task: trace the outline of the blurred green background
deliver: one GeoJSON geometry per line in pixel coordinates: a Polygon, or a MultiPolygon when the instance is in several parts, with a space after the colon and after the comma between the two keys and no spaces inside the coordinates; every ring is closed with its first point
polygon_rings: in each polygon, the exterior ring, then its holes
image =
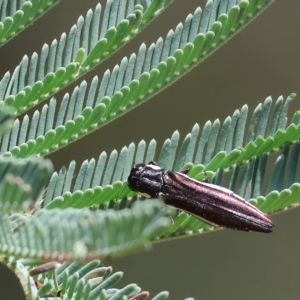
{"type": "MultiPolygon", "coordinates": [[[[120,150],[124,146],[144,139],[148,142],[154,137],[160,144],[178,128],[183,138],[197,121],[202,126],[206,121],[218,118],[222,121],[236,109],[247,103],[252,110],[270,94],[275,101],[281,94],[286,98],[292,91],[299,94],[300,62],[300,1],[291,0],[277,1],[225,45],[183,78],[146,103],[119,119],[77,143],[51,156],[57,170],[74,159],[79,166],[84,159],[97,158],[102,151],[110,152],[114,149],[120,150]]],[[[162,290],[170,290],[170,299],[179,300],[189,296],[199,299],[300,299],[300,264],[299,260],[300,242],[300,209],[295,209],[272,217],[276,225],[275,231],[271,234],[246,233],[227,230],[156,244],[151,251],[137,253],[111,262],[115,271],[124,271],[124,277],[119,287],[135,281],[145,290],[150,291],[152,296],[162,290]]],[[[62,32],[67,32],[81,14],[85,16],[87,10],[96,6],[98,0],[62,0],[59,4],[13,40],[1,48],[0,77],[8,70],[12,71],[26,53],[29,57],[35,51],[39,53],[44,42],[50,44],[54,38],[59,39],[62,32]]],[[[203,8],[206,1],[194,0],[176,1],[133,41],[110,59],[94,70],[84,79],[90,82],[92,77],[97,75],[101,78],[104,71],[120,62],[123,57],[137,51],[140,44],[144,41],[148,46],[159,37],[163,37],[180,22],[199,5],[203,8]]],[[[23,299],[21,291],[15,287],[18,283],[13,274],[6,272],[4,267],[0,265],[0,299],[23,299]]],[[[299,107],[300,94],[294,102],[293,107],[299,107]]],[[[56,96],[59,101],[65,91],[56,96]]],[[[67,90],[72,91],[74,85],[67,90]]]]}

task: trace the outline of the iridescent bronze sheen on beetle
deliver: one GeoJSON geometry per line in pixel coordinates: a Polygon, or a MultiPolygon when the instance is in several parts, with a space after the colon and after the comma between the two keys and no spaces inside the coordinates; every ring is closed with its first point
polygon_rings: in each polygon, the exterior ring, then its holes
{"type": "Polygon", "coordinates": [[[153,198],[157,198],[163,200],[165,204],[187,212],[204,221],[210,224],[237,230],[250,231],[254,231],[268,233],[272,232],[274,224],[267,216],[254,206],[230,190],[217,185],[198,181],[191,178],[185,174],[189,171],[175,172],[166,170],[158,166],[156,162],[151,161],[148,165],[142,164],[138,164],[133,167],[128,178],[128,185],[130,189],[146,197],[153,198]]]}

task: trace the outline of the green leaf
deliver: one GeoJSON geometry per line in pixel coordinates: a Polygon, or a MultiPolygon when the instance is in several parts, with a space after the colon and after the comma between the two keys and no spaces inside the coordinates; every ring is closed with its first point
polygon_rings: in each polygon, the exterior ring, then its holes
{"type": "MultiPolygon", "coordinates": [[[[33,55],[30,63],[28,63],[28,57],[24,56],[18,67],[14,71],[9,81],[10,74],[8,72],[5,81],[0,82],[10,104],[16,108],[19,114],[44,100],[60,90],[67,85],[71,83],[103,61],[131,39],[146,25],[145,21],[142,25],[141,20],[143,14],[141,6],[132,7],[130,2],[127,13],[128,17],[124,19],[124,12],[127,1],[113,2],[108,1],[106,6],[101,25],[90,27],[91,22],[94,24],[100,21],[101,9],[101,4],[97,5],[94,12],[89,10],[86,19],[79,17],[76,25],[72,27],[68,36],[64,32],[57,48],[57,43],[54,39],[49,52],[49,46],[45,43],[42,49],[39,60],[37,55],[33,55]],[[37,93],[29,95],[26,91],[27,96],[22,107],[15,101],[16,95],[24,92],[23,88],[28,85],[33,86],[35,82],[43,81],[43,88],[37,93]],[[66,72],[61,80],[55,79],[58,70],[66,66],[66,72]],[[118,10],[119,4],[122,9],[118,10]],[[114,9],[109,9],[111,5],[114,9]],[[19,73],[24,75],[19,77],[19,73]],[[45,73],[46,69],[49,74],[45,73]]],[[[23,14],[20,10],[15,16],[15,20],[9,17],[5,18],[2,31],[0,26],[0,41],[4,42],[14,29],[16,24],[20,24],[23,14]]],[[[162,1],[158,8],[152,5],[150,10],[147,9],[151,2],[147,2],[144,8],[147,13],[148,18],[147,26],[154,15],[161,12],[164,8],[168,6],[169,1],[162,1]]],[[[32,13],[41,13],[46,7],[44,1],[40,1],[35,0],[32,9],[32,13]]],[[[27,12],[25,20],[28,20],[29,16],[27,12]]]]}
{"type": "Polygon", "coordinates": [[[19,159],[13,157],[7,158],[0,157],[1,170],[0,173],[0,212],[5,213],[15,211],[31,211],[36,206],[36,202],[38,201],[45,186],[47,184],[52,173],[52,165],[50,161],[39,158],[19,159]]]}
{"type": "Polygon", "coordinates": [[[14,121],[14,110],[10,107],[6,106],[2,106],[0,109],[0,136],[2,136],[6,133],[13,127],[14,121]]]}
{"type": "Polygon", "coordinates": [[[50,261],[54,260],[61,262],[74,260],[87,261],[93,258],[106,258],[119,256],[143,247],[149,246],[149,241],[170,225],[169,211],[165,209],[160,201],[153,200],[136,204],[132,209],[126,209],[119,211],[112,211],[114,210],[92,212],[88,210],[81,210],[69,209],[63,210],[59,209],[49,210],[44,209],[37,212],[25,222],[25,224],[20,223],[18,227],[13,228],[8,216],[0,215],[0,228],[1,232],[0,243],[0,251],[6,255],[13,255],[17,257],[24,257],[37,259],[45,261],[50,261]]]}

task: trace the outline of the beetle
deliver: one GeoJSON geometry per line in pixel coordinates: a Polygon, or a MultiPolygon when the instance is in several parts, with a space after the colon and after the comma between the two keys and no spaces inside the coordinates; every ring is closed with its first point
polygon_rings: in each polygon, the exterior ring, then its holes
{"type": "Polygon", "coordinates": [[[128,178],[128,185],[130,189],[148,198],[157,198],[162,200],[167,205],[184,211],[210,224],[227,228],[245,231],[253,231],[267,233],[272,232],[274,224],[266,215],[257,208],[241,197],[237,195],[232,191],[223,187],[210,183],[198,181],[187,176],[189,169],[178,172],[167,170],[160,167],[154,160],[146,164],[136,164],[132,169],[128,178]]]}

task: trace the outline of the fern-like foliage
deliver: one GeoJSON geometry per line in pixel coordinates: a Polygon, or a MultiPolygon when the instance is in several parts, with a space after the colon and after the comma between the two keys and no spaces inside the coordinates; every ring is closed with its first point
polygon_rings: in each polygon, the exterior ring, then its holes
{"type": "MultiPolygon", "coordinates": [[[[27,296],[33,299],[62,299],[56,296],[62,292],[70,299],[115,299],[120,300],[125,299],[148,299],[149,293],[141,290],[141,288],[135,284],[131,284],[119,289],[113,287],[121,280],[123,273],[121,272],[112,273],[111,267],[104,267],[100,260],[92,260],[86,264],[75,262],[70,264],[66,263],[59,264],[54,262],[44,264],[34,268],[29,271],[23,265],[30,267],[33,261],[26,260],[18,261],[11,259],[9,263],[14,270],[20,269],[19,275],[21,280],[31,279],[27,283],[27,296]],[[35,287],[45,280],[48,281],[39,289],[35,287]],[[33,278],[35,279],[36,284],[34,283],[33,278]],[[44,273],[51,271],[50,273],[44,273]],[[48,297],[43,296],[48,295],[48,297]]],[[[164,300],[168,298],[169,292],[161,292],[152,299],[155,300],[164,300]]]]}
{"type": "MultiPolygon", "coordinates": [[[[281,96],[274,104],[270,97],[256,107],[248,121],[248,108],[246,104],[241,110],[237,110],[221,124],[219,120],[206,122],[201,131],[197,123],[181,143],[178,131],[166,140],[160,151],[156,151],[157,144],[154,139],[148,145],[142,140],[137,146],[133,144],[123,148],[119,154],[115,150],[108,156],[105,152],[101,153],[98,160],[85,161],[81,166],[78,175],[74,178],[75,162],[71,162],[68,169],[64,167],[59,172],[52,175],[45,199],[44,205],[47,209],[72,207],[77,208],[96,206],[108,207],[118,205],[124,207],[129,199],[136,194],[123,185],[134,162],[142,162],[146,163],[156,158],[159,164],[165,168],[179,171],[186,168],[190,169],[189,176],[198,180],[202,180],[205,172],[210,176],[215,175],[214,183],[225,186],[247,199],[267,213],[274,213],[285,209],[299,202],[299,170],[295,166],[295,158],[290,160],[290,156],[298,157],[299,149],[298,143],[294,144],[300,134],[298,110],[289,124],[287,120],[288,106],[295,95],[291,95],[285,100],[281,96]],[[267,160],[274,155],[278,156],[272,175],[267,183],[264,176],[266,169],[270,167],[267,160]],[[121,199],[120,203],[114,203],[117,197],[121,199]],[[288,190],[290,194],[288,200],[286,196],[288,190]],[[230,178],[225,177],[229,170],[230,178]],[[276,187],[277,192],[273,192],[276,187]]],[[[172,233],[182,235],[201,232],[205,229],[212,230],[211,226],[183,212],[170,228],[172,233]],[[192,227],[188,226],[181,230],[178,223],[185,222],[187,218],[192,220],[192,227]]]]}
{"type": "Polygon", "coordinates": [[[12,1],[8,0],[2,0],[0,6],[0,47],[35,21],[39,17],[40,17],[44,14],[55,5],[60,1],[58,0],[32,0],[28,1],[22,0],[16,0],[12,1]]]}
{"type": "Polygon", "coordinates": [[[81,16],[78,21],[70,30],[68,35],[63,33],[59,41],[54,40],[50,47],[46,43],[41,50],[40,55],[33,53],[30,60],[26,54],[11,76],[8,71],[0,82],[1,98],[5,99],[5,103],[14,107],[21,113],[36,105],[72,82],[108,57],[133,37],[161,11],[166,7],[169,2],[164,0],[143,2],[144,6],[135,1],[120,0],[122,1],[107,1],[103,14],[100,3],[96,6],[95,11],[89,10],[85,19],[81,16]]]}
{"type": "MultiPolygon", "coordinates": [[[[208,0],[205,9],[198,8],[164,38],[160,38],[149,46],[142,44],[136,53],[124,58],[117,66],[105,72],[102,77],[95,76],[91,82],[82,81],[74,90],[57,101],[54,96],[57,92],[92,70],[133,38],[169,5],[171,1],[108,0],[105,6],[98,5],[79,18],[68,34],[64,33],[49,46],[45,44],[39,54],[33,53],[30,58],[26,54],[12,73],[7,72],[0,81],[0,138],[0,246],[1,260],[19,275],[27,299],[138,299],[145,299],[149,295],[134,283],[117,290],[113,286],[123,277],[121,272],[114,273],[98,259],[105,260],[123,255],[149,246],[151,242],[210,231],[215,228],[183,212],[178,215],[155,200],[143,201],[127,187],[126,180],[134,162],[148,162],[154,159],[164,168],[177,171],[189,167],[188,176],[200,180],[207,174],[214,183],[227,187],[251,202],[264,212],[270,214],[298,205],[300,193],[299,174],[300,167],[299,150],[300,122],[299,111],[294,111],[290,121],[287,116],[290,103],[296,95],[274,101],[269,97],[250,114],[247,104],[224,120],[207,121],[201,129],[197,123],[182,141],[177,130],[159,149],[154,139],[147,144],[144,140],[110,153],[102,152],[96,160],[84,161],[75,177],[75,161],[52,174],[52,164],[44,156],[54,152],[98,129],[146,101],[180,78],[221,46],[270,4],[272,0],[208,0]],[[49,102],[29,115],[20,115],[48,98],[49,102]],[[268,168],[274,174],[268,179],[265,175],[268,168]],[[275,164],[271,162],[271,157],[276,159],[275,164]]],[[[59,1],[2,1],[0,5],[0,41],[2,45],[59,1]]],[[[169,298],[166,291],[152,298],[156,300],[169,298]]]]}
{"type": "Polygon", "coordinates": [[[155,237],[162,228],[166,227],[170,224],[169,213],[161,208],[162,204],[152,201],[149,203],[138,203],[132,209],[128,209],[116,212],[115,211],[103,212],[104,211],[92,212],[89,210],[77,210],[71,209],[63,210],[40,210],[30,218],[26,219],[22,218],[24,224],[20,226],[20,220],[13,216],[13,224],[11,221],[11,216],[1,216],[0,223],[1,233],[0,244],[1,252],[7,255],[12,255],[16,257],[26,257],[38,259],[45,261],[54,260],[61,262],[75,260],[83,261],[91,259],[95,257],[108,258],[115,257],[138,248],[145,247],[149,241],[155,237]],[[31,235],[35,239],[28,239],[31,235]],[[19,226],[10,226],[15,224],[19,226]]]}
{"type": "Polygon", "coordinates": [[[7,158],[0,158],[1,169],[0,176],[0,196],[1,200],[0,207],[0,211],[3,213],[14,211],[18,212],[32,210],[34,207],[45,186],[48,182],[52,172],[52,165],[49,161],[38,158],[19,159],[7,158]]]}
{"type": "MultiPolygon", "coordinates": [[[[250,1],[239,1],[238,5],[223,5],[223,1],[209,1],[204,11],[198,8],[193,15],[189,15],[184,24],[179,24],[174,31],[170,31],[164,41],[160,37],[156,43],[147,48],[145,44],[141,45],[138,53],[126,58],[111,71],[107,69],[100,83],[98,77],[94,78],[88,92],[86,81],[74,89],[71,98],[67,93],[63,98],[56,120],[54,120],[54,115],[55,102],[45,108],[41,120],[37,111],[30,123],[31,132],[27,132],[28,122],[27,117],[23,120],[25,127],[21,126],[22,136],[27,134],[29,138],[26,143],[23,137],[12,149],[6,149],[16,156],[23,157],[34,154],[49,154],[99,128],[145,101],[185,74],[201,61],[223,44],[240,28],[253,19],[261,10],[262,6],[256,6],[250,1]],[[35,130],[38,126],[42,130],[35,130]]],[[[50,59],[43,58],[43,63],[37,71],[37,62],[28,65],[28,59],[15,70],[12,77],[7,73],[0,83],[0,90],[7,105],[11,105],[21,112],[35,105],[77,78],[83,73],[79,63],[72,61],[70,55],[75,53],[74,49],[64,53],[70,54],[62,64],[64,68],[55,71],[58,67],[54,66],[55,56],[50,59]],[[52,61],[51,67],[44,66],[46,61],[52,61]],[[49,72],[44,79],[45,72],[49,72]],[[32,70],[28,73],[27,69],[32,70]]],[[[271,1],[264,1],[265,6],[271,1]]],[[[76,45],[75,41],[70,44],[76,45]]]]}

